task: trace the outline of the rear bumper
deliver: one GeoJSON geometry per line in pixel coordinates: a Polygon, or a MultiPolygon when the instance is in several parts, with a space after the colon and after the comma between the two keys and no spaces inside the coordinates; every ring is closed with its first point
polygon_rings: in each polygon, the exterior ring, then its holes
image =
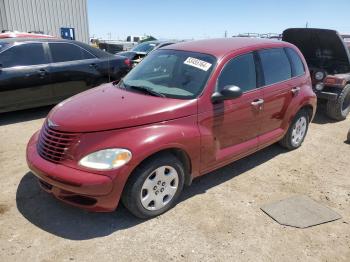
{"type": "Polygon", "coordinates": [[[68,204],[92,211],[105,212],[114,210],[117,206],[120,196],[115,190],[117,181],[113,181],[110,177],[79,170],[59,164],[52,163],[40,157],[37,151],[37,134],[35,134],[28,144],[26,154],[28,166],[34,175],[39,179],[39,183],[42,189],[68,204]]]}

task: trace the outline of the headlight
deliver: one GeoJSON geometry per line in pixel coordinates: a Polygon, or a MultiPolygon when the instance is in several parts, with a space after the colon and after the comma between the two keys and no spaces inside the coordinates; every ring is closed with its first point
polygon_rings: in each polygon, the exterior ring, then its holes
{"type": "Polygon", "coordinates": [[[95,152],[88,155],[84,157],[79,161],[79,165],[90,168],[100,170],[109,170],[117,168],[129,162],[132,156],[132,155],[130,151],[125,149],[116,148],[114,149],[106,149],[95,152]]]}
{"type": "Polygon", "coordinates": [[[323,83],[319,83],[315,85],[315,89],[319,91],[323,90],[324,86],[324,84],[323,83]]]}
{"type": "Polygon", "coordinates": [[[320,71],[319,71],[315,73],[315,79],[319,81],[323,80],[323,79],[325,76],[324,72],[320,71]]]}

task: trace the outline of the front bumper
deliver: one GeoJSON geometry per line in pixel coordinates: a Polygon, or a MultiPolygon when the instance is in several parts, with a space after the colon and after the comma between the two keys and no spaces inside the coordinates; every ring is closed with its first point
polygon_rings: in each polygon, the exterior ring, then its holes
{"type": "Polygon", "coordinates": [[[117,207],[121,190],[114,186],[118,182],[107,176],[88,172],[76,169],[59,164],[52,163],[42,158],[37,151],[37,145],[38,133],[35,133],[28,144],[26,154],[28,166],[34,175],[39,179],[39,183],[42,189],[49,193],[53,194],[56,198],[68,204],[92,211],[103,212],[113,211],[117,207]]]}
{"type": "Polygon", "coordinates": [[[332,100],[336,100],[338,98],[338,94],[337,93],[322,91],[318,91],[314,89],[315,94],[316,94],[318,99],[332,100]]]}

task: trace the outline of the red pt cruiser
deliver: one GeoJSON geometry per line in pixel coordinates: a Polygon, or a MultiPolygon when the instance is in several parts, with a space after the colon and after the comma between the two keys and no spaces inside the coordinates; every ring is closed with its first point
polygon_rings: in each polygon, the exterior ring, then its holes
{"type": "Polygon", "coordinates": [[[190,184],[192,179],[221,167],[279,141],[287,149],[296,149],[302,144],[316,109],[316,97],[312,89],[308,68],[302,55],[294,45],[279,41],[243,38],[217,39],[180,43],[162,48],[150,54],[120,82],[105,84],[75,96],[57,105],[49,114],[41,130],[33,135],[27,147],[27,160],[29,167],[38,179],[42,188],[64,202],[93,211],[112,211],[117,207],[119,200],[136,216],[144,218],[157,216],[174,206],[184,186],[190,184]]]}

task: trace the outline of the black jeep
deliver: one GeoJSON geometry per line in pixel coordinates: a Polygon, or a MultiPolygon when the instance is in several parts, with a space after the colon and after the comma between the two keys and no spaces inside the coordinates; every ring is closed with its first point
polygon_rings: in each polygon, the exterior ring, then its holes
{"type": "Polygon", "coordinates": [[[325,29],[297,28],[284,30],[282,40],[289,42],[297,46],[303,54],[307,62],[311,74],[314,90],[317,95],[318,99],[327,103],[327,115],[331,118],[337,120],[344,120],[350,112],[350,60],[349,47],[337,31],[325,29]]]}

